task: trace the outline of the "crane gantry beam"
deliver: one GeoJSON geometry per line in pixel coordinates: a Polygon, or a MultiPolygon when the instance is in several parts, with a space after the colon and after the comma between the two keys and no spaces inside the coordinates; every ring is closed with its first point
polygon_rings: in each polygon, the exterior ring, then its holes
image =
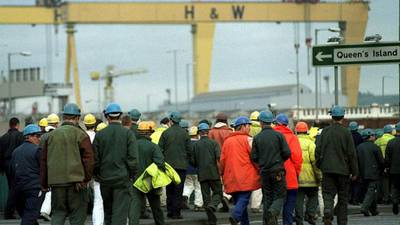
{"type": "MultiPolygon", "coordinates": [[[[344,2],[340,3],[326,2],[314,4],[306,3],[252,2],[170,2],[166,3],[150,2],[129,2],[121,3],[107,2],[85,3],[65,3],[56,8],[20,6],[0,6],[0,24],[192,24],[193,42],[194,75],[195,79],[194,86],[195,94],[208,92],[209,86],[214,29],[215,23],[234,22],[339,22],[346,43],[355,43],[363,41],[368,17],[368,3],[362,1],[344,2]]],[[[355,106],[357,102],[359,87],[360,66],[342,66],[342,93],[348,96],[348,106],[355,106]]]]}

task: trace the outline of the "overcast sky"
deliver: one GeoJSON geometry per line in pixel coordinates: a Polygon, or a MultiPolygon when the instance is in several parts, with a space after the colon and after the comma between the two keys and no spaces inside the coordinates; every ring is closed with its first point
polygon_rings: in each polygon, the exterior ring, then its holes
{"type": "MultiPolygon", "coordinates": [[[[116,101],[122,105],[124,111],[136,107],[143,111],[147,109],[146,96],[150,94],[151,106],[152,111],[166,99],[165,88],[173,88],[173,56],[165,52],[172,49],[181,49],[185,51],[178,54],[178,87],[179,101],[186,101],[186,79],[185,64],[192,62],[192,39],[189,25],[77,25],[76,40],[82,98],[85,112],[97,110],[97,83],[90,80],[89,75],[90,71],[104,71],[106,66],[111,64],[122,70],[133,69],[143,67],[149,70],[149,74],[119,78],[114,81],[116,101]]],[[[247,88],[295,83],[295,76],[290,74],[287,70],[295,70],[294,31],[294,23],[227,23],[216,25],[210,86],[210,91],[247,88]]],[[[6,53],[25,50],[33,53],[32,57],[14,57],[12,64],[12,68],[37,67],[47,68],[46,57],[45,26],[36,26],[20,25],[16,26],[2,25],[0,29],[0,70],[6,70],[7,60],[6,53]]],[[[380,33],[385,41],[398,41],[399,11],[399,0],[371,0],[366,35],[380,33]]],[[[381,82],[382,76],[398,77],[398,65],[375,65],[373,66],[362,66],[361,75],[360,91],[381,94],[381,82]]],[[[55,82],[64,81],[66,37],[65,27],[59,26],[59,32],[56,36],[52,27],[52,76],[45,79],[55,82]]],[[[314,90],[314,72],[307,76],[307,56],[304,42],[306,34],[304,22],[300,26],[300,70],[301,82],[314,90]]],[[[394,94],[398,92],[398,81],[393,78],[387,78],[385,84],[385,94],[394,94]]],[[[18,102],[18,111],[30,112],[32,99],[18,102]]],[[[35,2],[28,0],[23,1],[0,0],[0,5],[20,4],[31,5],[35,2]]],[[[325,28],[337,26],[337,23],[313,23],[311,27],[312,36],[315,28],[325,28]]],[[[318,41],[323,42],[331,35],[326,32],[320,32],[318,41]]],[[[47,103],[43,100],[39,100],[40,106],[39,111],[47,112],[47,103]]],[[[322,69],[322,75],[333,75],[333,69],[322,69]]],[[[331,80],[331,92],[334,84],[331,80]]],[[[325,91],[324,83],[321,91],[325,91]]]]}

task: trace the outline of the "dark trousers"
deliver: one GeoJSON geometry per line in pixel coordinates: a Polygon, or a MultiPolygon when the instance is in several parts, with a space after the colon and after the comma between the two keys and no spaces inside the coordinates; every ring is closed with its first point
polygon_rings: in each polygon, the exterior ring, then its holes
{"type": "Polygon", "coordinates": [[[239,192],[231,193],[232,196],[234,201],[235,206],[232,210],[232,217],[238,221],[239,221],[241,225],[250,225],[249,220],[248,213],[247,209],[249,201],[250,201],[251,191],[246,191],[242,192],[239,192]]]}
{"type": "Polygon", "coordinates": [[[7,178],[8,186],[8,195],[6,204],[4,212],[4,216],[5,218],[14,216],[14,213],[16,209],[16,198],[15,194],[14,181],[10,168],[10,160],[5,160],[4,163],[5,173],[7,178]]]}
{"type": "Polygon", "coordinates": [[[104,225],[126,225],[128,216],[129,208],[130,203],[132,198],[130,191],[130,182],[127,180],[125,185],[110,185],[100,184],[100,189],[103,201],[104,217],[104,225]]]}
{"type": "Polygon", "coordinates": [[[146,201],[145,196],[148,199],[152,212],[155,224],[156,225],[165,225],[164,217],[163,212],[161,208],[160,197],[161,190],[155,190],[151,191],[148,193],[144,193],[138,190],[137,188],[133,187],[132,190],[132,199],[130,204],[130,208],[129,225],[139,225],[139,221],[141,213],[141,209],[143,205],[146,201]]]}
{"type": "Polygon", "coordinates": [[[349,202],[352,204],[356,204],[356,205],[361,202],[362,202],[363,197],[362,190],[362,186],[361,181],[357,179],[356,181],[351,181],[350,190],[350,197],[351,195],[349,202]]]}
{"type": "Polygon", "coordinates": [[[223,192],[222,191],[222,185],[220,180],[208,180],[206,181],[201,181],[200,183],[203,202],[204,207],[212,207],[215,211],[218,207],[219,203],[221,203],[222,199],[223,192]],[[211,196],[211,192],[212,190],[212,194],[211,196]]]}
{"type": "Polygon", "coordinates": [[[39,195],[40,189],[24,190],[18,190],[18,188],[17,187],[15,194],[16,192],[16,208],[21,218],[21,225],[38,225],[37,219],[38,219],[40,213],[40,209],[42,200],[38,195],[39,195]]]}
{"type": "Polygon", "coordinates": [[[390,177],[392,185],[392,198],[393,204],[399,204],[400,202],[400,174],[392,174],[390,177]]]}
{"type": "Polygon", "coordinates": [[[175,170],[178,174],[181,180],[180,184],[176,185],[173,183],[169,184],[166,188],[167,202],[167,207],[168,217],[181,216],[181,208],[183,199],[182,197],[183,193],[183,189],[186,175],[186,170],[179,169],[175,169],[175,170]]]}
{"type": "Polygon", "coordinates": [[[324,219],[333,219],[334,211],[333,213],[334,207],[334,200],[336,193],[338,196],[338,202],[336,207],[337,213],[337,225],[347,225],[347,211],[348,203],[349,187],[350,181],[349,176],[327,173],[323,173],[322,187],[324,206],[324,219]]]}
{"type": "Polygon", "coordinates": [[[77,191],[74,185],[67,186],[52,186],[51,202],[52,210],[51,225],[64,225],[67,216],[71,225],[83,225],[85,224],[87,208],[89,200],[88,191],[87,189],[77,191]]]}
{"type": "Polygon", "coordinates": [[[384,173],[380,180],[378,184],[378,201],[383,203],[387,203],[389,202],[391,198],[390,197],[391,192],[390,187],[390,182],[389,175],[385,173],[384,173]]]}
{"type": "Polygon", "coordinates": [[[305,214],[313,218],[315,217],[317,211],[318,201],[318,187],[300,187],[297,194],[296,201],[296,207],[295,211],[296,219],[295,218],[296,222],[297,225],[301,225],[303,224],[304,216],[304,203],[306,196],[307,198],[305,214]]]}
{"type": "Polygon", "coordinates": [[[366,192],[365,197],[362,204],[361,210],[366,212],[370,211],[371,212],[376,212],[377,210],[377,193],[379,182],[380,181],[370,180],[363,180],[362,183],[362,187],[365,192],[366,192]]]}
{"type": "Polygon", "coordinates": [[[282,209],[285,198],[287,193],[286,186],[285,176],[283,172],[274,172],[270,173],[262,174],[262,182],[263,204],[263,218],[264,224],[268,224],[268,220],[272,219],[276,220],[280,213],[282,209]],[[275,218],[270,218],[271,214],[275,218]]]}
{"type": "Polygon", "coordinates": [[[293,223],[295,207],[296,205],[297,189],[286,190],[288,191],[287,192],[286,199],[283,206],[283,224],[286,225],[292,225],[293,223]]]}

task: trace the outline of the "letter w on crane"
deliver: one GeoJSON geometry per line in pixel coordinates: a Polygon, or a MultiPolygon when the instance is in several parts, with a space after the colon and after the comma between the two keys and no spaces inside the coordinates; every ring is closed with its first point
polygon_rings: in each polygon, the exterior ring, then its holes
{"type": "Polygon", "coordinates": [[[232,11],[234,19],[243,19],[244,12],[245,8],[245,6],[241,5],[243,6],[235,5],[237,6],[233,5],[232,6],[232,11]]]}

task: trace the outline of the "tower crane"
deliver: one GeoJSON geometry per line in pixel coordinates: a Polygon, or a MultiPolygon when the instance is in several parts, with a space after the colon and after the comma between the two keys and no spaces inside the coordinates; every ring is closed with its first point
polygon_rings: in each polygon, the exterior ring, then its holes
{"type": "MultiPolygon", "coordinates": [[[[104,94],[104,98],[105,104],[107,104],[111,102],[114,102],[114,93],[113,80],[120,77],[124,76],[135,75],[144,74],[148,72],[148,70],[143,68],[140,68],[132,70],[127,70],[115,71],[113,65],[108,65],[104,74],[100,74],[99,72],[93,72],[90,74],[91,80],[95,81],[104,80],[105,80],[104,94]]],[[[100,94],[99,92],[99,96],[100,98],[100,94]]]]}

